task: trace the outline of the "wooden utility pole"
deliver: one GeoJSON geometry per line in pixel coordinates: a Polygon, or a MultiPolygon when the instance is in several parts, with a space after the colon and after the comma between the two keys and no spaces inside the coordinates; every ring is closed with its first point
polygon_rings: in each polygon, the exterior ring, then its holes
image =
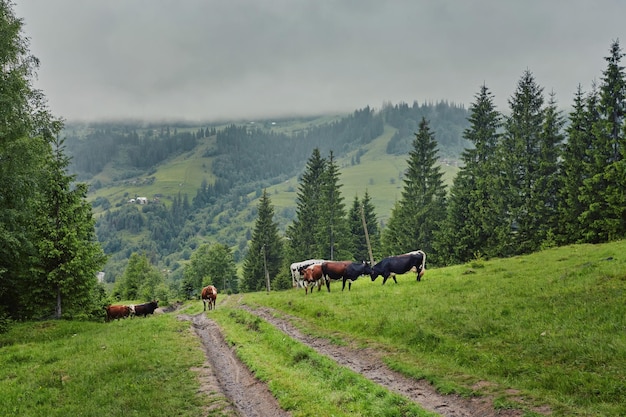
{"type": "Polygon", "coordinates": [[[370,259],[371,265],[373,267],[374,263],[373,255],[370,242],[369,237],[367,226],[364,213],[364,207],[362,203],[361,206],[361,217],[364,230],[365,234],[366,242],[370,259]]]}
{"type": "Polygon", "coordinates": [[[266,255],[265,248],[265,244],[263,244],[262,249],[264,264],[264,270],[266,282],[266,286],[267,292],[268,294],[270,291],[270,282],[269,275],[267,267],[266,255]]]}

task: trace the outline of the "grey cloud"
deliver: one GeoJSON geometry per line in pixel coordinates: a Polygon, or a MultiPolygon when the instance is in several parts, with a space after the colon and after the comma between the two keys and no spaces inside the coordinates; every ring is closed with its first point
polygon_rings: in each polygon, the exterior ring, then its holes
{"type": "Polygon", "coordinates": [[[626,16],[626,3],[614,0],[584,1],[433,1],[419,0],[367,1],[347,0],[329,1],[281,0],[270,1],[132,0],[111,0],[104,2],[77,0],[16,0],[15,13],[25,21],[24,33],[31,39],[31,52],[42,61],[37,86],[47,95],[52,112],[69,120],[124,117],[205,119],[259,117],[286,114],[349,111],[368,105],[379,108],[383,102],[447,100],[468,105],[484,82],[494,94],[500,110],[504,110],[522,72],[528,68],[547,92],[554,91],[561,106],[568,107],[579,82],[587,90],[605,67],[604,58],[613,39],[626,39],[622,16],[626,16]]]}

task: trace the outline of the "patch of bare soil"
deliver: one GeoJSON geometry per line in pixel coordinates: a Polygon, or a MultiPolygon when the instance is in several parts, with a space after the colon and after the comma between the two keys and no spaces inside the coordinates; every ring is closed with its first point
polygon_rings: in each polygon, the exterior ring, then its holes
{"type": "MultiPolygon", "coordinates": [[[[334,345],[328,340],[305,335],[296,328],[293,323],[297,318],[287,316],[277,317],[271,309],[266,308],[252,309],[244,305],[240,307],[270,323],[290,337],[297,340],[370,380],[416,403],[425,409],[447,417],[521,417],[524,413],[519,410],[494,410],[493,399],[487,396],[467,398],[456,395],[441,395],[427,381],[412,379],[390,369],[384,364],[380,352],[372,348],[366,348],[334,345]]],[[[179,316],[191,321],[194,329],[202,341],[210,367],[206,373],[213,373],[216,378],[206,378],[204,391],[222,393],[232,404],[234,410],[244,416],[285,416],[290,415],[278,406],[277,402],[264,384],[257,380],[245,366],[240,362],[224,340],[217,324],[202,314],[192,316],[179,316]]],[[[538,412],[547,410],[534,410],[538,412]]]]}
{"type": "Polygon", "coordinates": [[[253,417],[274,416],[290,416],[290,414],[280,408],[277,401],[263,382],[259,381],[239,359],[225,341],[217,324],[208,318],[204,312],[193,316],[185,315],[178,315],[179,319],[191,321],[192,327],[202,342],[208,365],[201,369],[196,369],[200,374],[201,391],[211,399],[211,405],[208,410],[213,415],[253,417]]]}

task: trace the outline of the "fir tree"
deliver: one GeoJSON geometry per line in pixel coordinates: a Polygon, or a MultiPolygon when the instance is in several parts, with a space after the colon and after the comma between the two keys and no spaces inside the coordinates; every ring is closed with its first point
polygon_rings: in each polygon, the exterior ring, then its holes
{"type": "Polygon", "coordinates": [[[560,220],[558,208],[559,191],[562,187],[562,182],[559,172],[564,138],[563,131],[564,120],[558,109],[555,97],[552,92],[544,112],[544,119],[539,146],[539,155],[538,174],[534,192],[535,214],[539,220],[541,225],[536,232],[536,238],[544,247],[555,245],[557,241],[556,237],[558,233],[560,220]]]}
{"type": "Polygon", "coordinates": [[[527,253],[538,249],[541,241],[539,231],[542,226],[542,220],[537,210],[536,200],[536,187],[539,176],[541,137],[544,120],[543,101],[543,89],[538,86],[531,72],[526,70],[518,83],[517,89],[509,101],[511,113],[506,119],[501,151],[501,158],[503,162],[504,180],[501,190],[504,197],[503,201],[504,205],[503,212],[508,214],[511,228],[515,232],[512,236],[510,254],[527,253]]]}
{"type": "Polygon", "coordinates": [[[594,139],[592,127],[598,119],[597,105],[598,99],[598,94],[595,86],[586,97],[579,85],[574,101],[573,108],[569,115],[569,124],[566,130],[568,140],[563,147],[562,162],[560,168],[560,176],[561,186],[559,192],[559,226],[557,234],[558,243],[567,244],[579,242],[583,237],[583,225],[580,217],[587,207],[581,200],[581,187],[590,176],[591,158],[590,152],[594,139]]]}
{"type": "MultiPolygon", "coordinates": [[[[441,169],[437,164],[437,143],[426,119],[422,118],[409,155],[407,172],[405,177],[401,200],[396,203],[391,215],[388,227],[383,231],[382,240],[385,254],[399,254],[420,249],[428,253],[432,253],[434,233],[438,230],[439,224],[445,217],[446,192],[442,177],[441,169]]],[[[434,258],[430,258],[437,264],[437,257],[435,253],[434,258]]]]}
{"type": "MultiPolygon", "coordinates": [[[[95,238],[94,222],[91,205],[86,200],[88,186],[83,183],[73,184],[74,177],[66,174],[70,159],[64,153],[63,141],[57,138],[53,141],[54,149],[42,175],[41,197],[37,205],[36,241],[38,264],[38,270],[45,279],[45,294],[55,294],[54,314],[55,318],[61,318],[63,302],[68,306],[79,308],[91,305],[100,300],[92,300],[93,288],[97,285],[96,274],[104,265],[106,259],[102,250],[95,238]]],[[[39,305],[46,305],[45,299],[40,301],[39,305]]]]}
{"type": "Polygon", "coordinates": [[[348,214],[349,234],[352,239],[352,247],[353,259],[356,261],[366,261],[370,262],[370,255],[367,243],[368,238],[372,252],[373,259],[379,259],[380,255],[380,234],[374,208],[367,190],[361,202],[356,195],[348,214]],[[368,234],[366,239],[365,230],[362,223],[364,218],[368,234]]]}
{"type": "Polygon", "coordinates": [[[316,148],[307,162],[306,169],[301,178],[296,200],[296,218],[287,229],[286,236],[289,242],[288,249],[289,258],[292,259],[302,260],[316,258],[320,258],[324,255],[319,250],[319,246],[316,239],[315,232],[319,226],[319,215],[321,210],[323,175],[326,168],[326,160],[321,157],[319,150],[316,148]]]}
{"type": "Polygon", "coordinates": [[[626,197],[624,193],[626,182],[623,157],[626,152],[625,136],[623,129],[624,117],[626,110],[626,76],[620,62],[624,55],[619,46],[619,42],[615,41],[611,46],[609,56],[604,59],[609,63],[603,75],[599,91],[600,99],[598,105],[599,118],[593,125],[594,141],[590,150],[591,159],[589,165],[590,177],[585,180],[581,193],[581,202],[586,205],[586,209],[580,216],[583,226],[585,224],[584,241],[595,243],[626,237],[626,197]]]}
{"type": "Polygon", "coordinates": [[[278,233],[278,224],[273,220],[274,214],[274,210],[266,190],[264,190],[258,205],[258,215],[249,248],[243,263],[243,276],[240,288],[244,291],[258,291],[266,289],[267,279],[271,280],[279,273],[282,262],[283,254],[283,249],[282,242],[278,233]]]}
{"type": "Polygon", "coordinates": [[[501,117],[495,108],[491,92],[483,84],[474,102],[470,107],[469,126],[464,133],[464,138],[473,144],[473,148],[467,149],[462,154],[462,166],[454,179],[448,200],[447,216],[436,239],[436,250],[444,263],[458,263],[465,262],[476,256],[485,255],[489,257],[500,255],[508,237],[508,228],[498,204],[500,178],[497,174],[499,170],[499,164],[497,152],[500,137],[501,117]]]}
{"type": "Polygon", "coordinates": [[[341,193],[341,184],[339,181],[339,171],[332,151],[331,150],[322,178],[322,196],[320,200],[320,205],[318,213],[318,226],[315,230],[316,241],[318,248],[317,253],[322,253],[322,258],[331,260],[344,259],[352,259],[351,244],[351,240],[349,237],[346,219],[345,205],[341,193]]]}

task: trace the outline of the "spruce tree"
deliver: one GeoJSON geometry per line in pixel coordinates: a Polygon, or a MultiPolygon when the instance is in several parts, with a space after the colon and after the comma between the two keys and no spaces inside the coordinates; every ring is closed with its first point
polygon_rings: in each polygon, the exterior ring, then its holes
{"type": "MultiPolygon", "coordinates": [[[[74,177],[66,173],[70,160],[64,153],[63,140],[57,138],[52,141],[54,147],[41,175],[42,180],[40,198],[37,203],[36,245],[39,271],[45,279],[46,294],[54,294],[54,316],[61,319],[63,302],[67,306],[84,307],[99,301],[90,299],[97,284],[96,274],[104,265],[106,259],[102,250],[95,238],[95,221],[92,215],[92,208],[86,199],[88,188],[85,183],[74,183],[74,177]]],[[[39,305],[46,305],[46,299],[40,300],[39,305]]]]}
{"type": "Polygon", "coordinates": [[[322,258],[332,260],[345,260],[354,258],[351,251],[351,241],[348,230],[344,200],[341,194],[341,184],[339,181],[339,171],[332,151],[331,151],[322,176],[322,192],[318,214],[318,226],[314,233],[318,247],[317,253],[322,254],[322,258]]]}
{"type": "Polygon", "coordinates": [[[564,120],[558,109],[554,93],[552,93],[544,110],[544,120],[540,138],[539,149],[538,174],[534,192],[535,213],[541,226],[538,227],[536,239],[544,247],[556,245],[557,241],[556,237],[559,233],[559,191],[562,187],[562,181],[559,173],[562,156],[562,149],[564,138],[563,132],[564,120]]]}
{"type": "Polygon", "coordinates": [[[609,56],[605,58],[608,64],[600,83],[598,110],[599,118],[593,125],[594,141],[589,151],[591,156],[589,165],[590,177],[585,180],[580,199],[587,207],[580,217],[585,230],[583,239],[588,242],[595,243],[626,237],[626,197],[624,193],[626,183],[624,161],[626,135],[623,129],[624,117],[626,110],[626,76],[620,62],[624,55],[618,41],[614,41],[611,46],[609,56]]]}
{"type": "Polygon", "coordinates": [[[594,139],[592,127],[598,119],[597,105],[598,99],[598,94],[595,86],[590,93],[585,95],[579,86],[574,98],[573,110],[569,113],[569,124],[566,129],[567,140],[563,147],[562,162],[560,168],[560,176],[561,186],[559,192],[559,223],[557,235],[558,244],[568,244],[582,241],[584,229],[581,217],[587,206],[581,201],[581,188],[586,180],[590,177],[591,157],[590,152],[594,139]]]}
{"type": "Polygon", "coordinates": [[[349,234],[352,239],[352,247],[353,259],[356,261],[366,261],[370,262],[369,250],[367,244],[368,238],[372,251],[372,255],[375,259],[379,259],[380,255],[380,234],[373,204],[367,190],[361,202],[356,195],[348,214],[349,234]],[[366,239],[365,230],[362,223],[364,218],[368,234],[366,239]]]}
{"type": "Polygon", "coordinates": [[[508,227],[500,210],[501,205],[497,203],[501,192],[499,188],[500,180],[498,175],[499,165],[497,150],[500,137],[501,117],[493,102],[493,95],[484,84],[469,109],[470,113],[469,119],[470,125],[464,132],[464,138],[472,143],[473,147],[464,151],[461,157],[462,166],[454,179],[448,200],[447,216],[436,238],[436,250],[443,262],[450,264],[465,262],[477,256],[485,255],[489,257],[500,255],[508,237],[508,227]]]}
{"type": "Polygon", "coordinates": [[[279,272],[281,267],[283,256],[283,245],[280,237],[278,233],[278,225],[274,220],[274,210],[266,190],[264,190],[259,202],[258,209],[258,214],[247,254],[244,259],[243,266],[243,275],[241,285],[242,291],[260,291],[267,288],[267,279],[272,280],[279,272]]]}
{"type": "Polygon", "coordinates": [[[326,160],[322,158],[319,149],[315,147],[311,156],[307,162],[305,170],[301,177],[296,200],[296,218],[287,229],[286,234],[288,241],[288,258],[293,262],[309,259],[320,258],[324,255],[319,249],[316,238],[315,233],[319,226],[319,217],[321,209],[323,176],[326,166],[326,160]]]}
{"type": "Polygon", "coordinates": [[[504,175],[501,190],[504,197],[503,202],[504,206],[502,212],[507,213],[511,228],[514,232],[512,236],[510,249],[504,254],[515,254],[526,253],[536,250],[540,247],[541,237],[539,230],[543,227],[536,203],[536,187],[540,173],[539,165],[541,157],[541,138],[544,121],[543,98],[543,90],[536,82],[531,72],[526,70],[519,81],[515,92],[509,100],[510,113],[505,122],[505,129],[500,149],[504,175]]]}
{"type": "Polygon", "coordinates": [[[401,200],[397,202],[392,212],[388,226],[382,233],[383,249],[386,255],[399,254],[420,249],[431,255],[429,259],[436,263],[438,262],[437,254],[432,254],[434,233],[438,230],[439,224],[445,217],[446,192],[441,169],[437,162],[437,143],[426,119],[422,118],[409,155],[407,171],[405,177],[401,200]]]}

